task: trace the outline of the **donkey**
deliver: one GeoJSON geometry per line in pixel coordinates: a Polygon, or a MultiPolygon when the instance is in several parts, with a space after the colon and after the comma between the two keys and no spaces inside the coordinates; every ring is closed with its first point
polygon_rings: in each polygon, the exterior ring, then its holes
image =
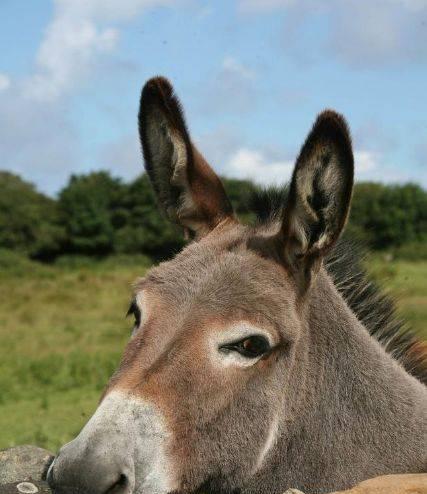
{"type": "Polygon", "coordinates": [[[348,488],[362,480],[384,474],[425,471],[427,467],[427,390],[424,382],[407,371],[397,357],[424,373],[427,369],[422,349],[376,308],[382,299],[369,296],[371,286],[352,274],[352,260],[341,261],[353,247],[341,247],[341,254],[336,254],[337,242],[348,216],[353,186],[353,152],[348,128],[343,116],[328,110],[319,115],[298,156],[286,199],[269,219],[250,227],[238,222],[221,181],[191,142],[180,104],[169,81],[161,77],[148,80],[142,91],[139,115],[139,129],[146,169],[159,203],[168,217],[186,230],[193,240],[175,257],[152,268],[145,277],[136,282],[130,310],[136,321],[119,367],[105,389],[99,407],[76,439],[62,447],[48,473],[48,480],[56,492],[161,494],[204,492],[254,494],[279,494],[291,487],[313,494],[348,488]],[[332,267],[340,264],[346,275],[339,277],[332,267]]]}

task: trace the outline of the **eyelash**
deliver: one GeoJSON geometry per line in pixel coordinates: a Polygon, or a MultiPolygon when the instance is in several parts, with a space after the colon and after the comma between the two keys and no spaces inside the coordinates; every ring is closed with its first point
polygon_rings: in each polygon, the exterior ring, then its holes
{"type": "Polygon", "coordinates": [[[126,318],[127,317],[132,314],[134,316],[135,320],[135,325],[134,325],[136,328],[140,326],[141,320],[141,312],[137,304],[135,299],[133,299],[126,314],[126,318]]]}

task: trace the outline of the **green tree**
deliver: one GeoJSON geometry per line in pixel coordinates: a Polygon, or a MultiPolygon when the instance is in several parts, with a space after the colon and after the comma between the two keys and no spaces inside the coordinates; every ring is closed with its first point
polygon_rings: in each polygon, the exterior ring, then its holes
{"type": "Polygon", "coordinates": [[[147,175],[143,174],[127,186],[122,196],[119,209],[114,213],[115,237],[115,251],[123,253],[145,253],[157,258],[162,258],[180,250],[184,244],[182,232],[178,227],[171,224],[159,210],[147,175]]]}
{"type": "Polygon", "coordinates": [[[0,247],[11,249],[22,252],[31,257],[46,260],[53,258],[62,248],[64,237],[64,229],[60,226],[56,202],[52,199],[37,191],[32,184],[23,180],[19,176],[2,170],[0,177],[0,247]]]}
{"type": "MultiPolygon", "coordinates": [[[[158,208],[148,177],[144,174],[129,183],[124,183],[107,172],[102,171],[72,177],[60,193],[57,200],[47,197],[36,190],[33,185],[8,172],[0,172],[0,248],[12,249],[37,259],[48,261],[64,253],[80,254],[94,256],[115,253],[146,254],[161,260],[182,249],[184,241],[181,229],[169,222],[158,208]]],[[[356,183],[347,235],[360,238],[376,249],[400,248],[405,245],[419,245],[427,240],[427,192],[418,185],[412,184],[390,186],[377,183],[356,183]]],[[[249,180],[223,179],[227,193],[239,218],[250,223],[254,217],[253,209],[262,210],[266,201],[280,207],[284,201],[284,194],[279,189],[256,195],[258,187],[249,180]]]]}
{"type": "Polygon", "coordinates": [[[352,234],[360,237],[376,249],[383,249],[425,239],[427,234],[427,193],[417,184],[395,185],[393,186],[367,182],[356,184],[354,194],[349,226],[348,230],[352,234]]]}
{"type": "Polygon", "coordinates": [[[113,214],[120,204],[124,186],[119,179],[111,177],[108,172],[101,171],[91,173],[87,175],[72,175],[67,186],[59,193],[59,208],[67,236],[66,251],[74,254],[97,255],[105,255],[114,252],[114,237],[113,214]]]}

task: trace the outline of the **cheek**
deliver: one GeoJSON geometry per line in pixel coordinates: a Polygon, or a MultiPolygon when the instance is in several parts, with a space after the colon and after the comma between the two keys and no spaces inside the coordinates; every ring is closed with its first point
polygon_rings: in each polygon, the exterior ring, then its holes
{"type": "Polygon", "coordinates": [[[258,468],[274,442],[276,430],[270,426],[275,420],[276,410],[271,408],[267,390],[271,383],[274,359],[264,359],[251,368],[239,368],[214,365],[201,344],[196,344],[191,347],[176,348],[154,369],[149,370],[141,380],[137,392],[141,398],[154,404],[161,412],[171,433],[171,440],[168,447],[167,453],[176,469],[175,473],[182,483],[192,488],[206,480],[206,474],[217,475],[219,469],[224,475],[233,476],[237,472],[243,478],[258,468]]]}
{"type": "Polygon", "coordinates": [[[234,418],[247,427],[246,416],[251,414],[257,407],[264,394],[263,388],[268,386],[274,366],[274,357],[263,359],[250,368],[220,365],[208,356],[201,345],[196,345],[191,348],[174,352],[153,372],[149,373],[140,388],[141,396],[154,402],[163,412],[172,428],[179,431],[176,437],[192,436],[196,434],[199,427],[216,422],[220,416],[225,414],[225,410],[232,410],[234,418]]]}
{"type": "Polygon", "coordinates": [[[167,452],[176,467],[176,474],[181,484],[191,490],[196,488],[210,477],[225,476],[231,481],[239,484],[244,481],[263,464],[265,458],[275,442],[277,426],[275,422],[276,412],[265,399],[267,395],[253,384],[242,383],[242,379],[225,382],[218,376],[189,370],[187,379],[178,380],[170,386],[172,379],[169,375],[165,384],[161,379],[165,376],[158,375],[150,388],[144,391],[153,395],[150,400],[156,402],[157,408],[161,409],[172,432],[172,441],[167,452]],[[154,390],[164,389],[161,394],[154,390]]]}

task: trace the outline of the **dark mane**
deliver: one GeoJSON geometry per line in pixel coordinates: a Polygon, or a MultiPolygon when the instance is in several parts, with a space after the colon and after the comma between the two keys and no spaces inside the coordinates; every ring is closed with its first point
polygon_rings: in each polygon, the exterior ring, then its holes
{"type": "MultiPolygon", "coordinates": [[[[377,339],[386,351],[404,367],[406,371],[423,383],[427,385],[427,345],[419,339],[406,323],[397,317],[394,300],[385,293],[378,284],[371,280],[363,266],[366,255],[366,249],[358,243],[348,240],[340,240],[326,259],[326,268],[332,277],[337,288],[351,309],[373,337],[377,339]]],[[[272,188],[256,191],[251,197],[249,206],[256,215],[259,223],[264,223],[282,218],[288,190],[286,186],[281,188],[272,188]]]]}

